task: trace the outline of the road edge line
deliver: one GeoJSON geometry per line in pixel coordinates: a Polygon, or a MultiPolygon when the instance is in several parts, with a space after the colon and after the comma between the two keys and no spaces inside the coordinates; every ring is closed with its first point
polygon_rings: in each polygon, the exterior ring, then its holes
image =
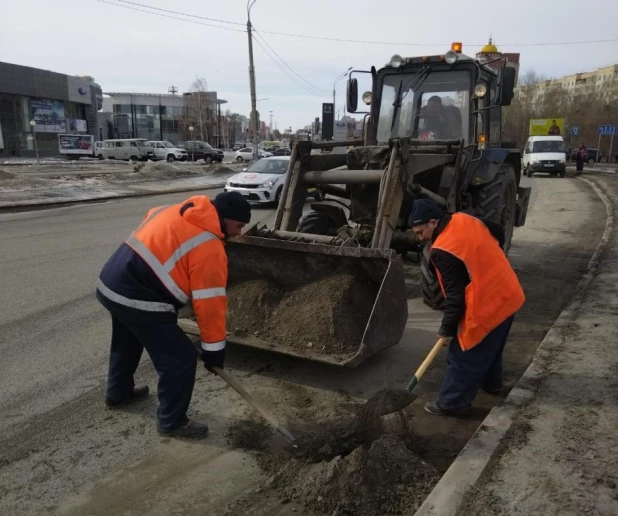
{"type": "Polygon", "coordinates": [[[578,176],[579,180],[586,182],[603,202],[607,213],[606,225],[600,241],[587,266],[586,271],[580,280],[573,296],[544,337],[537,349],[529,366],[501,405],[494,407],[442,477],[417,511],[413,516],[455,516],[468,490],[475,485],[496,451],[505,435],[510,428],[518,411],[535,397],[538,387],[545,374],[546,365],[551,359],[550,345],[561,342],[560,330],[577,316],[583,301],[583,295],[598,271],[601,256],[608,246],[615,223],[612,203],[606,193],[595,182],[578,176]]]}

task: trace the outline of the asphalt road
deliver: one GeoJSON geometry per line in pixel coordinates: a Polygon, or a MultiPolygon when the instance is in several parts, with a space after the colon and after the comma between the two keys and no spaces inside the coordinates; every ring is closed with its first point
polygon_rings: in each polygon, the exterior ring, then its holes
{"type": "MultiPolygon", "coordinates": [[[[1,248],[0,375],[2,397],[0,401],[1,512],[5,514],[32,514],[47,511],[76,514],[171,514],[172,510],[203,515],[252,487],[261,479],[252,457],[227,447],[224,434],[231,420],[248,415],[247,407],[217,378],[199,370],[191,412],[208,420],[212,437],[196,445],[158,438],[154,428],[155,398],[120,413],[103,410],[110,327],[108,315],[93,297],[98,271],[117,246],[128,236],[151,206],[181,201],[189,196],[183,193],[0,216],[1,248]]],[[[573,179],[541,177],[523,180],[535,188],[526,226],[516,230],[510,257],[524,286],[529,301],[515,323],[506,357],[506,378],[511,385],[521,375],[544,334],[567,301],[598,242],[605,223],[602,205],[586,184],[573,179]]],[[[227,368],[278,414],[288,415],[291,408],[308,405],[326,415],[339,400],[367,397],[385,386],[404,384],[435,341],[440,314],[423,307],[417,283],[417,267],[409,267],[409,320],[402,342],[354,370],[347,371],[240,349],[231,350],[227,368]]],[[[467,440],[497,399],[482,394],[476,401],[480,411],[472,421],[460,422],[446,418],[418,417],[419,446],[426,448],[425,458],[442,470],[467,440]]],[[[444,362],[438,359],[418,387],[420,403],[435,396],[444,372],[444,362]]],[[[138,380],[156,386],[155,374],[146,356],[137,374],[138,380]]],[[[256,208],[255,217],[266,221],[273,216],[273,209],[256,208]]],[[[259,514],[276,514],[272,507],[259,514]]]]}

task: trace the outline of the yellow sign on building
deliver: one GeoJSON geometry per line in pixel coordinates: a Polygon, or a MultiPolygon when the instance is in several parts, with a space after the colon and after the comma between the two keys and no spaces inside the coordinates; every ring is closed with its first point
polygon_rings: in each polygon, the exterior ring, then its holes
{"type": "Polygon", "coordinates": [[[557,136],[564,135],[564,118],[551,118],[549,119],[530,119],[529,134],[531,136],[540,136],[553,135],[557,136]]]}

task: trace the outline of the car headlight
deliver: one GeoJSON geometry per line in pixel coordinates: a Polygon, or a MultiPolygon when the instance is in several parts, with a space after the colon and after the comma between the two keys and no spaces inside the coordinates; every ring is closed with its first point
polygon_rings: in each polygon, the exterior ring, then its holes
{"type": "Polygon", "coordinates": [[[566,160],[564,159],[560,159],[559,162],[561,164],[565,164],[566,162],[566,160]]]}
{"type": "Polygon", "coordinates": [[[272,181],[266,181],[260,186],[267,188],[271,188],[274,184],[276,182],[272,181]]]}
{"type": "Polygon", "coordinates": [[[541,162],[537,159],[535,159],[531,162],[534,164],[538,164],[541,162]]]}

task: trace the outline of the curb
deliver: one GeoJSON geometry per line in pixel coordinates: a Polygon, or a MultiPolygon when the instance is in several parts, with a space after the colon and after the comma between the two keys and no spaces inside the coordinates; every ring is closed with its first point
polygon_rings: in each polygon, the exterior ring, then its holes
{"type": "Polygon", "coordinates": [[[530,364],[502,404],[493,408],[452,464],[413,516],[455,516],[468,490],[473,487],[494,455],[518,412],[526,403],[533,399],[545,375],[546,364],[551,358],[550,346],[561,343],[560,329],[572,321],[581,308],[583,295],[598,270],[601,256],[607,247],[614,227],[614,215],[611,200],[594,182],[584,178],[577,178],[589,184],[605,205],[607,213],[606,226],[598,246],[590,260],[586,271],[577,286],[573,297],[558,317],[538,347],[530,364]]]}
{"type": "Polygon", "coordinates": [[[0,205],[0,213],[9,212],[32,211],[79,204],[90,204],[119,199],[140,197],[162,195],[177,193],[208,190],[225,187],[225,182],[210,185],[202,185],[198,187],[191,187],[154,192],[150,191],[144,192],[105,196],[93,198],[55,202],[56,201],[0,205]]]}

